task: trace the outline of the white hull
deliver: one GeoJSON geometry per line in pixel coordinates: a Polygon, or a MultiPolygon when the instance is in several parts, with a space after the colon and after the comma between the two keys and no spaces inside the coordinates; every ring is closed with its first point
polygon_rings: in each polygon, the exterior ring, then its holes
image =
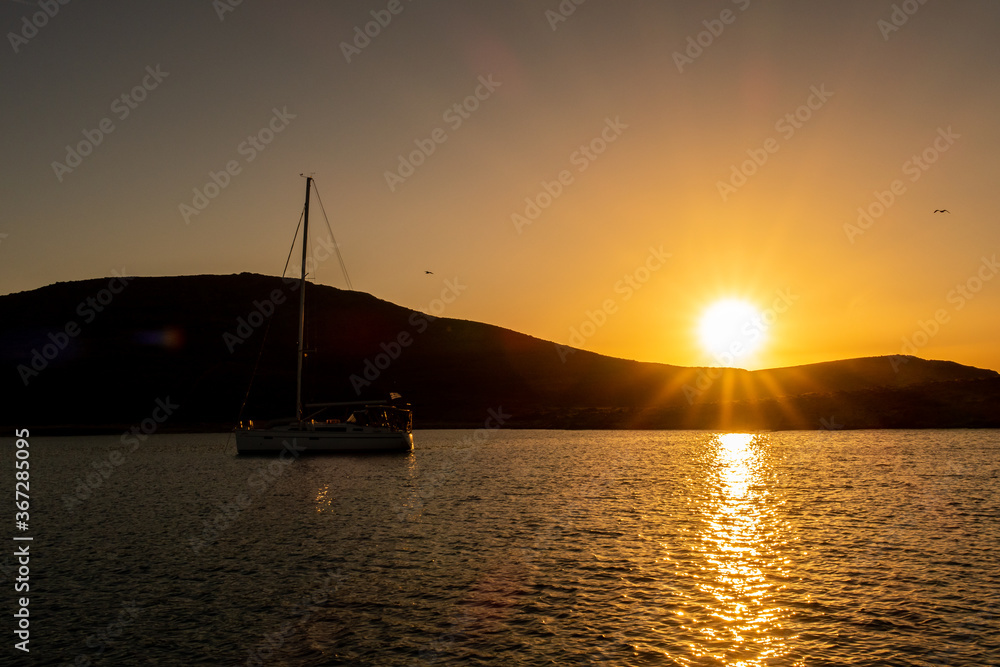
{"type": "Polygon", "coordinates": [[[278,453],[286,450],[296,455],[303,453],[364,453],[407,452],[413,449],[413,433],[396,431],[381,427],[340,426],[336,428],[326,427],[311,428],[307,426],[283,426],[259,429],[242,429],[236,431],[236,445],[238,454],[267,453],[278,453]]]}

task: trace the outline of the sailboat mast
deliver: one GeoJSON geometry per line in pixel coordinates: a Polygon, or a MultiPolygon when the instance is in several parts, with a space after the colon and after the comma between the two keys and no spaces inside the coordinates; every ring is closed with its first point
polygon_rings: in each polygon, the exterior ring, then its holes
{"type": "Polygon", "coordinates": [[[302,387],[303,363],[305,352],[304,340],[305,328],[305,301],[306,269],[308,234],[309,205],[312,177],[307,177],[306,189],[302,245],[302,253],[300,287],[299,329],[298,344],[297,377],[296,408],[297,421],[301,422],[303,418],[302,387]]]}

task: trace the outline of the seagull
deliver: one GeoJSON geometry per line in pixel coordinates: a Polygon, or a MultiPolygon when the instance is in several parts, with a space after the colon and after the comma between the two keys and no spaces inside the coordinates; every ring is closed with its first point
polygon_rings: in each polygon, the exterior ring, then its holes
{"type": "Polygon", "coordinates": [[[431,274],[432,276],[433,272],[431,271],[430,271],[425,270],[425,274],[431,274]]]}
{"type": "Polygon", "coordinates": [[[933,212],[935,213],[950,213],[950,211],[943,209],[938,209],[933,212]]]}

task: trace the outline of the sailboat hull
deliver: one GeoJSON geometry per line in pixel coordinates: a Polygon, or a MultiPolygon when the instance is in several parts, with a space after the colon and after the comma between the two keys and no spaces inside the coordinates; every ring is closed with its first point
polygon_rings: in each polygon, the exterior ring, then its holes
{"type": "Polygon", "coordinates": [[[264,454],[288,451],[293,455],[315,453],[378,453],[407,452],[413,449],[412,433],[389,430],[378,427],[357,427],[341,430],[311,429],[292,426],[266,429],[244,429],[236,431],[236,445],[238,454],[264,454]]]}

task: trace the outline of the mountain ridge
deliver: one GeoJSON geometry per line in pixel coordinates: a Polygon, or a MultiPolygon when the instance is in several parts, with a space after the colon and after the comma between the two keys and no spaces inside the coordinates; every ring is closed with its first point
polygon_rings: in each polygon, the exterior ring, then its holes
{"type": "MultiPolygon", "coordinates": [[[[396,390],[414,405],[416,428],[483,425],[489,410],[504,409],[511,427],[662,428],[825,428],[832,423],[845,428],[1000,427],[1000,374],[991,370],[903,356],[868,357],[754,371],[689,367],[619,359],[565,346],[493,325],[419,313],[368,294],[308,283],[308,345],[310,354],[304,392],[310,401],[372,399],[396,390]],[[872,408],[881,404],[892,407],[891,415],[872,408]]],[[[0,379],[7,406],[1,425],[67,432],[122,428],[146,418],[157,400],[169,396],[182,407],[158,428],[165,430],[227,430],[240,419],[285,417],[293,413],[298,281],[246,273],[226,276],[116,277],[59,283],[0,297],[0,357],[7,370],[0,379]]]]}

